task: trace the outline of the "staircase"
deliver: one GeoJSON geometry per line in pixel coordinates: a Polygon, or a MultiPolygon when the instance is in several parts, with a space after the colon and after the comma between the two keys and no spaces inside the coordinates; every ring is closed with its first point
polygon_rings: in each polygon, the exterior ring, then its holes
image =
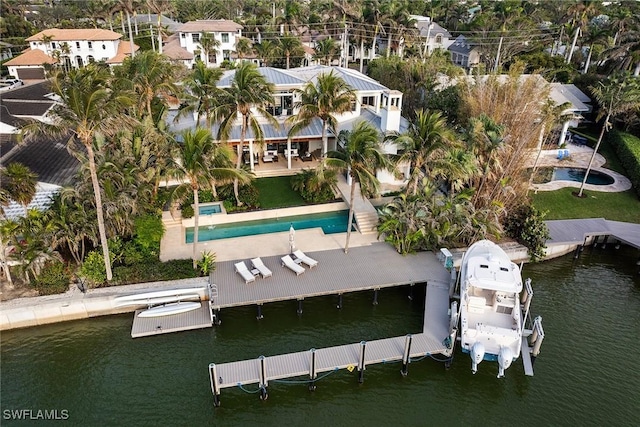
{"type": "Polygon", "coordinates": [[[354,216],[356,224],[358,229],[361,234],[370,234],[377,233],[378,216],[377,212],[373,212],[366,210],[368,211],[354,212],[354,216]]]}

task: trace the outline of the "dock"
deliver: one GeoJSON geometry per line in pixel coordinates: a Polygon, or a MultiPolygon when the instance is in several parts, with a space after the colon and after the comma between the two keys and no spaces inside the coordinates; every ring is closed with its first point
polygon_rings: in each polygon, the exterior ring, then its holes
{"type": "Polygon", "coordinates": [[[268,382],[288,378],[307,376],[310,388],[315,389],[315,382],[319,374],[345,369],[352,371],[357,369],[360,383],[364,381],[364,372],[369,365],[397,361],[402,361],[402,373],[406,376],[408,365],[412,359],[435,355],[451,356],[456,334],[451,335],[448,310],[450,283],[434,282],[428,284],[425,299],[425,307],[424,328],[422,333],[358,343],[272,356],[227,363],[217,365],[213,363],[209,365],[210,381],[215,404],[219,407],[220,391],[225,388],[240,387],[250,384],[258,384],[262,399],[267,399],[268,382]]]}
{"type": "Polygon", "coordinates": [[[212,327],[213,324],[212,319],[211,310],[207,301],[203,301],[198,309],[185,313],[170,316],[152,317],[139,317],[138,314],[145,310],[136,310],[134,317],[131,333],[132,338],[136,338],[175,332],[212,327]]]}
{"type": "Polygon", "coordinates": [[[640,224],[635,224],[616,221],[606,220],[602,218],[593,218],[591,219],[556,220],[546,221],[550,234],[550,238],[547,242],[547,245],[569,244],[578,245],[586,245],[589,238],[610,237],[628,245],[640,249],[640,224]]]}

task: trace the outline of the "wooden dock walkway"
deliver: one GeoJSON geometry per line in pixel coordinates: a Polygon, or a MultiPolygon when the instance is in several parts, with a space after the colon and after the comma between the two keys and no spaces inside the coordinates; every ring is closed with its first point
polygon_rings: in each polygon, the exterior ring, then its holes
{"type": "Polygon", "coordinates": [[[131,333],[132,338],[136,338],[188,330],[199,329],[213,326],[211,310],[207,301],[201,303],[201,308],[189,312],[176,315],[144,318],[137,315],[144,310],[136,310],[134,317],[131,333]]]}
{"type": "MultiPolygon", "coordinates": [[[[399,255],[392,246],[385,243],[375,243],[371,245],[353,248],[346,254],[341,250],[331,250],[306,253],[318,262],[317,266],[298,276],[287,268],[281,266],[280,256],[265,257],[261,259],[273,273],[272,277],[265,278],[257,277],[254,282],[246,284],[240,275],[234,271],[234,263],[240,260],[217,263],[216,268],[211,277],[218,290],[218,295],[212,300],[212,308],[218,310],[222,308],[251,305],[260,305],[276,301],[297,300],[326,295],[337,295],[345,293],[386,288],[417,283],[434,282],[449,283],[450,275],[433,253],[422,252],[417,254],[399,255]]],[[[247,259],[245,263],[250,269],[251,261],[247,259]]]]}
{"type": "Polygon", "coordinates": [[[609,236],[621,242],[640,249],[640,224],[636,224],[607,220],[600,218],[594,218],[592,219],[555,220],[545,221],[549,229],[550,235],[547,245],[569,244],[582,245],[591,237],[605,236],[609,236]]]}
{"type": "Polygon", "coordinates": [[[403,361],[403,373],[406,374],[407,364],[414,358],[440,354],[450,356],[453,348],[451,344],[456,338],[450,336],[448,311],[449,303],[449,283],[433,282],[428,284],[425,299],[425,308],[424,331],[419,334],[396,337],[312,350],[246,360],[221,364],[212,363],[209,367],[211,385],[215,403],[218,407],[221,389],[258,383],[263,399],[267,396],[268,381],[295,377],[308,376],[310,384],[314,383],[318,374],[342,369],[357,370],[362,382],[364,372],[368,365],[387,362],[403,361]]]}

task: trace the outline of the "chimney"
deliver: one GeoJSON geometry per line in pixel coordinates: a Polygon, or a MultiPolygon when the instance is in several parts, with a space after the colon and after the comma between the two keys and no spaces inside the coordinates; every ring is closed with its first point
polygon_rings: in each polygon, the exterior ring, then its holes
{"type": "Polygon", "coordinates": [[[381,122],[381,127],[383,132],[388,132],[399,131],[400,121],[401,116],[402,98],[403,94],[399,91],[395,90],[385,91],[382,95],[381,122]]]}

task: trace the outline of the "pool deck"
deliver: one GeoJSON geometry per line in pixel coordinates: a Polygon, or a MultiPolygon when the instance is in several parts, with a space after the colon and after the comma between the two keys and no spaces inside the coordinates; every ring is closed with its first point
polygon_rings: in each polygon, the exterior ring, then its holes
{"type": "MultiPolygon", "coordinates": [[[[536,164],[537,152],[533,153],[528,159],[526,163],[526,167],[533,167],[535,163],[537,168],[542,167],[586,168],[593,153],[593,149],[589,147],[575,144],[568,144],[565,150],[569,150],[569,158],[558,159],[558,153],[559,149],[549,150],[542,150],[536,164]]],[[[603,167],[607,160],[600,154],[596,154],[591,169],[611,176],[616,180],[612,185],[601,185],[585,184],[584,189],[587,190],[605,192],[620,192],[628,190],[632,188],[631,182],[624,176],[616,172],[603,167]]],[[[569,187],[580,188],[581,182],[565,181],[550,181],[552,182],[541,184],[532,184],[531,188],[536,192],[541,191],[553,191],[562,188],[569,187]]]]}

